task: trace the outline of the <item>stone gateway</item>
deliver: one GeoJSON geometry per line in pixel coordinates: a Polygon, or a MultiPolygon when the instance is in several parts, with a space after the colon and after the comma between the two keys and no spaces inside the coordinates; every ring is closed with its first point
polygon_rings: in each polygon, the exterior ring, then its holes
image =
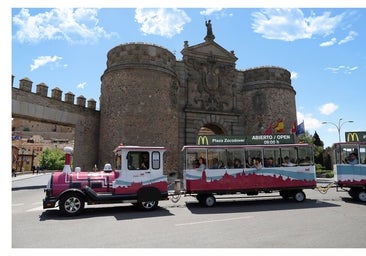
{"type": "MultiPolygon", "coordinates": [[[[166,166],[165,170],[179,173],[181,160],[180,151],[183,145],[196,144],[196,139],[202,128],[206,128],[217,134],[233,135],[254,134],[263,134],[270,123],[275,123],[278,119],[282,119],[289,132],[296,117],[295,92],[291,84],[290,72],[280,67],[267,66],[240,71],[235,68],[236,57],[233,51],[228,51],[215,42],[210,26],[203,43],[191,46],[185,40],[182,52],[183,59],[178,61],[170,51],[157,45],[138,43],[130,43],[117,46],[109,51],[107,57],[107,67],[101,79],[99,152],[100,164],[111,161],[111,153],[114,147],[121,143],[128,145],[160,145],[168,148],[166,166]]],[[[207,27],[212,25],[206,22],[207,27]]]]}

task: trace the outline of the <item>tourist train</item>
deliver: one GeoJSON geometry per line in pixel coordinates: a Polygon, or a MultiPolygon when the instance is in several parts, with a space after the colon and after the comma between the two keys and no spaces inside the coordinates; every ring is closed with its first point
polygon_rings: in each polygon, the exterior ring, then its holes
{"type": "Polygon", "coordinates": [[[79,215],[84,209],[85,205],[121,203],[130,203],[143,210],[154,210],[158,205],[159,201],[170,199],[177,203],[181,196],[194,196],[202,206],[211,207],[224,195],[243,196],[254,196],[276,192],[285,199],[292,199],[296,202],[303,202],[306,198],[305,189],[317,189],[322,192],[333,187],[347,191],[352,198],[366,202],[366,143],[337,143],[333,145],[335,162],[334,167],[335,174],[334,181],[326,187],[320,187],[317,183],[314,160],[313,145],[304,143],[292,143],[292,136],[249,136],[245,137],[233,136],[202,136],[197,139],[197,145],[187,145],[182,148],[184,162],[181,177],[174,177],[171,172],[164,172],[164,158],[167,148],[154,146],[131,146],[121,144],[114,149],[114,163],[106,163],[102,171],[81,171],[79,167],[71,171],[71,156],[73,152],[73,148],[65,148],[65,161],[64,170],[57,172],[53,172],[45,190],[46,195],[43,201],[43,209],[58,207],[62,214],[69,216],[79,215]],[[348,156],[355,153],[359,162],[349,163],[348,156]]]}

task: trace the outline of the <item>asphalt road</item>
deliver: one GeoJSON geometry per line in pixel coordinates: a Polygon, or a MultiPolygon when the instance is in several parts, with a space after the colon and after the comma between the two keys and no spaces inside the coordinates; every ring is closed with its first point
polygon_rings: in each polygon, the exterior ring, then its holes
{"type": "Polygon", "coordinates": [[[192,249],[203,248],[235,248],[239,249],[258,248],[274,248],[278,249],[291,248],[366,248],[366,204],[354,201],[345,193],[332,188],[323,194],[316,190],[304,190],[308,199],[301,203],[283,199],[276,193],[260,197],[236,197],[230,196],[219,199],[214,207],[208,208],[198,205],[196,199],[189,196],[183,197],[176,203],[170,201],[162,201],[156,211],[148,212],[138,211],[130,204],[87,206],[83,214],[77,217],[67,218],[60,215],[57,209],[42,210],[43,189],[49,177],[49,174],[13,179],[12,198],[12,216],[11,249],[36,248],[129,248],[192,249]]]}

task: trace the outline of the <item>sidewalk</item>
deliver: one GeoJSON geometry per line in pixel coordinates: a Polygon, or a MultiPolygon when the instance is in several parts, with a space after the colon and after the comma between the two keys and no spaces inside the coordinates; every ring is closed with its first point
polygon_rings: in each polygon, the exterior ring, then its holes
{"type": "Polygon", "coordinates": [[[45,188],[47,185],[51,176],[51,172],[50,172],[35,174],[29,172],[27,173],[18,174],[16,175],[18,176],[10,178],[12,179],[11,185],[13,192],[14,190],[29,189],[34,189],[45,188]]]}
{"type": "Polygon", "coordinates": [[[38,174],[34,174],[31,172],[25,172],[23,173],[17,173],[15,178],[13,175],[12,180],[12,181],[16,181],[30,178],[35,177],[46,174],[48,173],[46,172],[47,173],[41,172],[38,174]]]}

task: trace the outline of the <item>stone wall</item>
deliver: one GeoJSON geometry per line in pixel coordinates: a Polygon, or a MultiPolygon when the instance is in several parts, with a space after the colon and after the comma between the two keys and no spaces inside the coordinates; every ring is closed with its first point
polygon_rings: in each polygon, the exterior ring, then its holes
{"type": "Polygon", "coordinates": [[[82,102],[76,105],[69,101],[62,101],[62,91],[57,88],[54,89],[51,97],[47,97],[46,87],[44,83],[40,84],[37,88],[43,88],[34,93],[32,91],[32,81],[27,78],[20,80],[19,89],[12,86],[12,117],[21,118],[50,124],[74,127],[74,133],[75,131],[73,160],[74,166],[79,166],[83,169],[91,170],[93,165],[98,162],[99,124],[99,111],[95,111],[95,101],[92,99],[88,101],[92,104],[85,107],[83,99],[86,99],[82,96],[77,98],[82,102]]]}

